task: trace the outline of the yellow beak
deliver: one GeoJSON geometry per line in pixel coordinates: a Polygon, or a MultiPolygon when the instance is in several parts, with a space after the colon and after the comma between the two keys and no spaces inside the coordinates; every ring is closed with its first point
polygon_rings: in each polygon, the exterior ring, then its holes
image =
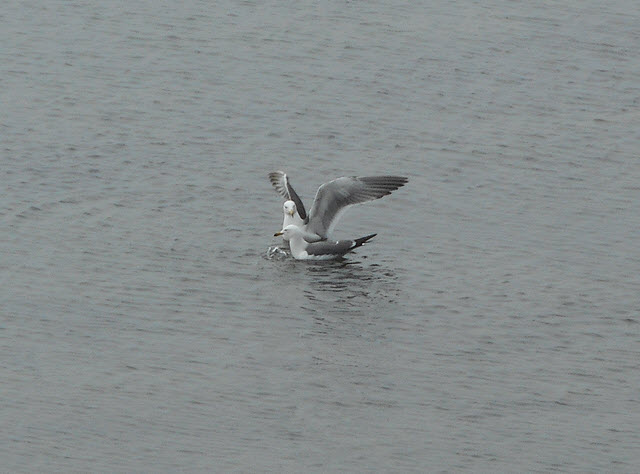
{"type": "Polygon", "coordinates": [[[294,214],[294,210],[292,210],[287,213],[291,216],[295,215],[294,214]]]}

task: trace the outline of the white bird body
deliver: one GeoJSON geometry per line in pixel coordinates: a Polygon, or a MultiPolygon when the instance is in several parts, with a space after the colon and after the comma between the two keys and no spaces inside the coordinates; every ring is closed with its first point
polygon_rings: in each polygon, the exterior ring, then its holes
{"type": "Polygon", "coordinates": [[[344,240],[313,242],[308,242],[304,237],[305,232],[296,225],[291,224],[286,226],[280,231],[274,234],[274,236],[281,236],[289,242],[291,253],[294,258],[300,260],[329,260],[341,258],[342,256],[360,246],[376,235],[375,233],[355,240],[344,240]]]}

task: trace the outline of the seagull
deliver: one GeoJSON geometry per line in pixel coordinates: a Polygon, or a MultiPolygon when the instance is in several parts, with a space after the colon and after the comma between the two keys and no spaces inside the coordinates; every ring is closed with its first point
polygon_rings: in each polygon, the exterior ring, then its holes
{"type": "MultiPolygon", "coordinates": [[[[292,187],[287,175],[281,171],[269,173],[269,178],[276,191],[287,199],[283,206],[284,217],[283,222],[283,230],[290,225],[294,225],[300,228],[302,238],[309,243],[320,242],[328,239],[339,219],[349,206],[374,200],[390,194],[408,182],[408,178],[397,176],[341,177],[321,185],[318,189],[309,214],[307,214],[302,201],[292,187]]],[[[283,237],[286,241],[293,234],[282,232],[283,237]]]]}
{"type": "MultiPolygon", "coordinates": [[[[292,224],[304,229],[305,225],[308,220],[305,208],[301,200],[293,188],[290,184],[288,177],[285,173],[281,171],[269,173],[269,178],[276,191],[287,199],[283,204],[283,208],[284,218],[282,227],[284,228],[292,224]]],[[[288,242],[288,235],[283,235],[283,239],[288,242]]]]}
{"type": "Polygon", "coordinates": [[[364,237],[353,240],[343,240],[331,241],[327,240],[313,243],[307,242],[304,238],[304,231],[295,225],[289,224],[280,231],[275,233],[274,236],[282,236],[289,241],[292,256],[296,259],[301,260],[329,260],[338,259],[347,253],[361,246],[377,234],[371,234],[364,237]]]}

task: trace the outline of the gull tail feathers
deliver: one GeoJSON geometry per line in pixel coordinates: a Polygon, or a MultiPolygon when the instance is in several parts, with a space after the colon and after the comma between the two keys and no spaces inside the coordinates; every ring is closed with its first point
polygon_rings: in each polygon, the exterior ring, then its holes
{"type": "Polygon", "coordinates": [[[374,233],[369,235],[368,235],[354,240],[354,245],[352,248],[354,249],[361,246],[369,240],[376,236],[377,234],[378,233],[374,233]]]}

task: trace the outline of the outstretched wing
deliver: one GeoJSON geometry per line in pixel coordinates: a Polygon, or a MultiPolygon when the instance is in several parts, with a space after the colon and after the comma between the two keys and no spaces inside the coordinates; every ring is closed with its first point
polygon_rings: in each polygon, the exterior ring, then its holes
{"type": "Polygon", "coordinates": [[[279,194],[295,203],[297,211],[301,219],[306,223],[308,219],[305,208],[301,200],[291,185],[287,175],[281,171],[276,171],[268,174],[271,183],[279,194]]]}
{"type": "Polygon", "coordinates": [[[369,177],[342,177],[324,184],[318,189],[313,205],[309,214],[309,221],[306,231],[315,233],[324,238],[328,237],[339,218],[348,206],[373,200],[378,199],[401,187],[408,182],[408,178],[399,176],[373,176],[369,177]]]}

